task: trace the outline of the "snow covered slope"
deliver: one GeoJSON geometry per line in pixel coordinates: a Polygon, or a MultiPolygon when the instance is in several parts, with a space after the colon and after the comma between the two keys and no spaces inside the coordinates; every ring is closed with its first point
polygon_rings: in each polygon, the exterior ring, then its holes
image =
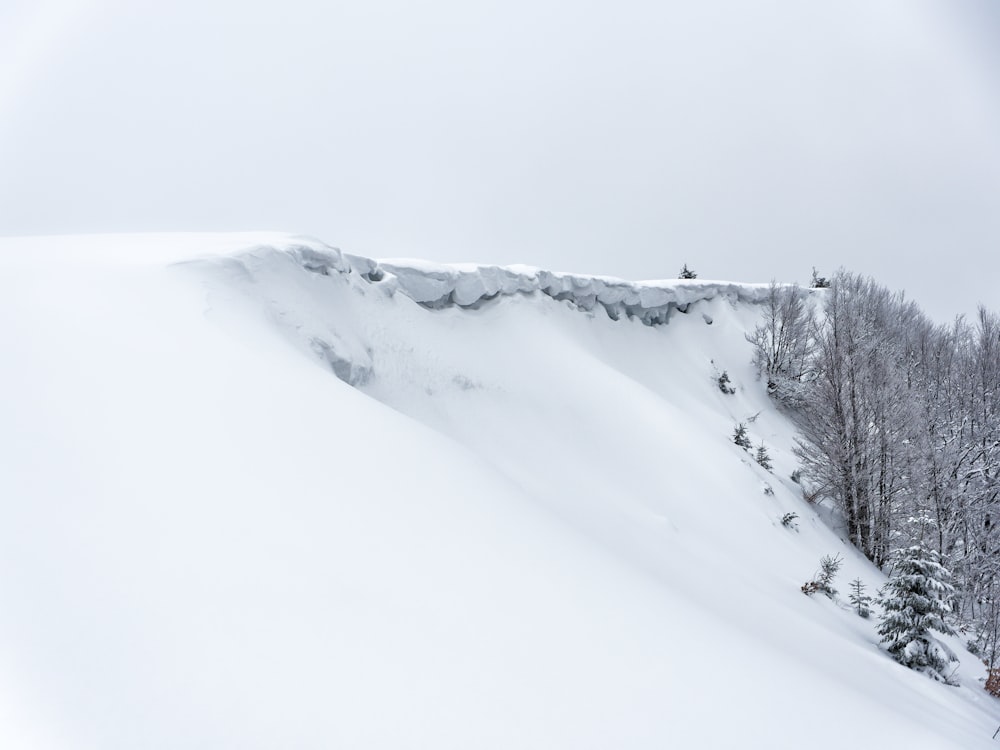
{"type": "Polygon", "coordinates": [[[259,235],[12,239],[0,242],[0,311],[5,343],[0,374],[0,746],[34,748],[693,748],[990,747],[1000,708],[978,685],[983,669],[952,639],[962,658],[959,688],[945,687],[896,665],[878,646],[873,623],[828,600],[799,592],[825,553],[845,556],[839,588],[858,575],[874,590],[883,577],[823,524],[790,481],[792,425],[774,410],[752,372],[744,332],[756,322],[761,287],[702,281],[635,284],[520,268],[443,267],[404,261],[376,264],[300,238],[259,235]],[[775,460],[771,474],[729,439],[739,421],[775,460]],[[725,368],[738,388],[734,396],[721,393],[715,378],[725,368]],[[797,532],[779,523],[789,511],[800,515],[797,532]]]}

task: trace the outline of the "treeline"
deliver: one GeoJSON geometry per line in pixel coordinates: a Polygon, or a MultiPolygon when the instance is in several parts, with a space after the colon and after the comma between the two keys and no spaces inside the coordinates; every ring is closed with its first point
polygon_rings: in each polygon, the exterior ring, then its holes
{"type": "Polygon", "coordinates": [[[794,416],[800,431],[797,448],[809,499],[828,499],[842,511],[850,541],[879,567],[888,567],[894,550],[921,543],[937,551],[951,572],[956,588],[951,609],[992,669],[1000,653],[1000,389],[1000,317],[981,307],[974,322],[959,318],[950,326],[932,323],[915,303],[861,276],[840,271],[827,288],[812,294],[802,288],[772,285],[762,321],[748,338],[754,344],[757,367],[768,382],[769,392],[794,416]],[[907,519],[919,516],[934,520],[931,525],[906,524],[907,519]],[[923,539],[912,539],[913,528],[920,528],[923,539]]]}

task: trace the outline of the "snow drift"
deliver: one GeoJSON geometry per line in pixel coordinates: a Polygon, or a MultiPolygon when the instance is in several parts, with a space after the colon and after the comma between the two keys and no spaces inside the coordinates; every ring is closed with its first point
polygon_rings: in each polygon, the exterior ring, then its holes
{"type": "Polygon", "coordinates": [[[751,369],[746,334],[767,286],[695,281],[631,283],[526,268],[443,267],[409,260],[375,263],[298,237],[184,235],[14,240],[0,242],[0,309],[5,320],[0,481],[5,522],[0,527],[0,738],[6,747],[72,748],[291,747],[565,748],[652,747],[989,747],[1000,711],[978,682],[983,670],[955,637],[946,641],[963,659],[954,689],[898,667],[878,646],[873,624],[832,601],[799,592],[825,553],[845,556],[839,590],[859,576],[874,590],[885,579],[822,521],[791,480],[793,426],[773,407],[751,369]],[[775,460],[769,473],[729,439],[739,421],[775,460]],[[738,387],[732,396],[717,388],[722,369],[738,387]],[[799,514],[797,531],[779,523],[786,513],[799,514]]]}

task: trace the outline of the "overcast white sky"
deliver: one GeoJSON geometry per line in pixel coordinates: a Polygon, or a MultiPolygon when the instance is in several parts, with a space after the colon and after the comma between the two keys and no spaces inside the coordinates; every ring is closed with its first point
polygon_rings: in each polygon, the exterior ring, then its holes
{"type": "Polygon", "coordinates": [[[0,235],[125,231],[274,229],[314,235],[349,252],[377,257],[412,256],[446,261],[521,262],[557,269],[638,278],[674,277],[685,261],[704,278],[807,281],[813,264],[826,274],[842,265],[909,293],[938,319],[973,310],[978,301],[1000,308],[1000,15],[997,0],[689,0],[685,2],[560,0],[281,2],[186,0],[5,0],[0,6],[0,235]]]}

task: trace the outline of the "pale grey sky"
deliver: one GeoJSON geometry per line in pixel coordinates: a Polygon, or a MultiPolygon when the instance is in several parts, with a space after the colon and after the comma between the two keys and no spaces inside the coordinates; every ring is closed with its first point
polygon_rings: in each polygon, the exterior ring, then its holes
{"type": "Polygon", "coordinates": [[[535,265],[634,278],[673,277],[684,262],[709,279],[807,281],[813,264],[828,275],[840,264],[906,291],[938,319],[973,310],[978,300],[1000,309],[1000,85],[1000,17],[995,0],[794,0],[667,2],[368,0],[362,2],[194,0],[7,0],[0,9],[0,235],[125,231],[273,229],[310,234],[356,254],[535,265]]]}

